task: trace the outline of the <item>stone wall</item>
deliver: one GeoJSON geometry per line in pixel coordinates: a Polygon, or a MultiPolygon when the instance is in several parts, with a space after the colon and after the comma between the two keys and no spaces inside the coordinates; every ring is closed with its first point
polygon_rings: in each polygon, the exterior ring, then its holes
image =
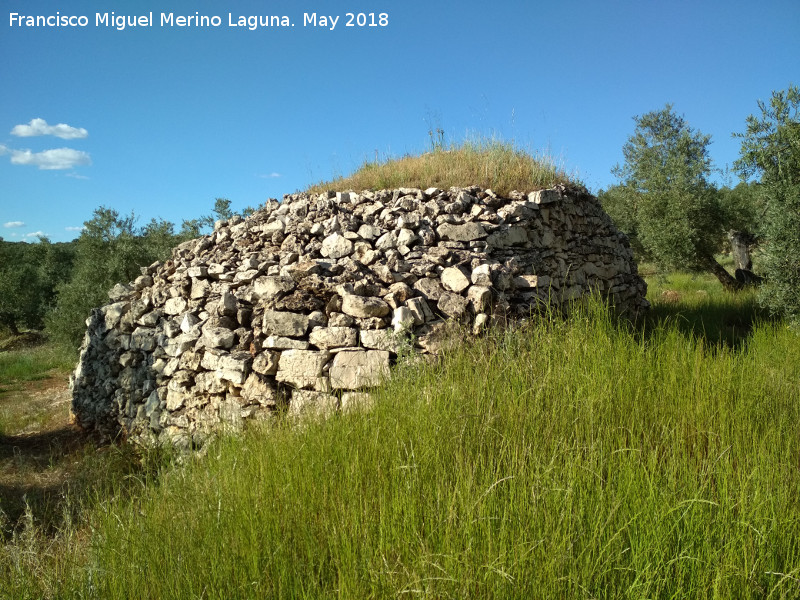
{"type": "Polygon", "coordinates": [[[595,289],[625,312],[647,307],[645,282],[639,277],[626,237],[617,231],[593,195],[559,188],[499,197],[490,190],[472,188],[408,189],[285,196],[282,202],[272,200],[246,220],[237,217],[216,224],[214,233],[178,246],[169,260],[142,269],[142,275],[129,285],[117,285],[109,294],[111,303],[91,312],[79,362],[72,379],[73,412],[79,425],[111,435],[122,433],[140,442],[198,446],[219,427],[240,428],[245,420],[267,418],[282,406],[293,412],[328,410],[364,399],[363,390],[380,383],[400,351],[435,352],[437,337],[446,321],[459,320],[477,332],[492,322],[520,317],[543,305],[575,299],[595,289]]]}

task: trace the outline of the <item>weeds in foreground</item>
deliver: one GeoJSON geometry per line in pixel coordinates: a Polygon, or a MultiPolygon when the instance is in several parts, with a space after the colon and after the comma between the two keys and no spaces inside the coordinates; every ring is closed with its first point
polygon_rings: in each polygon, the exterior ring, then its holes
{"type": "Polygon", "coordinates": [[[795,334],[775,324],[756,325],[745,344],[713,347],[669,322],[643,336],[617,325],[599,308],[563,319],[544,319],[516,331],[493,333],[481,341],[457,346],[437,364],[407,363],[376,396],[372,411],[339,416],[313,426],[275,429],[217,442],[206,455],[168,473],[128,502],[98,502],[92,514],[94,533],[82,580],[70,572],[74,595],[138,598],[241,597],[391,597],[408,594],[429,597],[796,597],[800,592],[800,510],[796,441],[800,432],[800,395],[796,383],[800,354],[795,334]]]}

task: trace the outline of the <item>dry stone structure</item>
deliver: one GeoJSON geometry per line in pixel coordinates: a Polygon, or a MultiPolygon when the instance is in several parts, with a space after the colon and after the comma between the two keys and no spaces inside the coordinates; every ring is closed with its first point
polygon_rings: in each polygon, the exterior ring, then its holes
{"type": "Polygon", "coordinates": [[[639,277],[626,237],[617,231],[594,197],[583,191],[559,188],[499,196],[488,190],[472,187],[441,190],[436,188],[286,195],[281,203],[273,199],[249,218],[217,223],[213,234],[178,245],[170,259],[142,269],[142,275],[129,285],[118,285],[109,293],[111,304],[93,310],[72,382],[74,416],[81,426],[111,435],[122,433],[140,442],[196,447],[221,427],[240,428],[245,420],[267,418],[282,406],[292,413],[332,410],[365,399],[363,391],[382,381],[399,352],[435,352],[437,337],[446,321],[461,321],[477,332],[493,322],[525,316],[541,305],[575,299],[596,289],[623,311],[635,311],[647,306],[645,282],[639,277]]]}

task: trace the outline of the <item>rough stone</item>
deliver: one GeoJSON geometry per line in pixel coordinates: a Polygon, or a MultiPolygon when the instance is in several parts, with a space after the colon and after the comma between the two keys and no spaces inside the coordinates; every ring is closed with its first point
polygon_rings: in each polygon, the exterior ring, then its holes
{"type": "Polygon", "coordinates": [[[388,315],[390,311],[389,305],[382,299],[375,297],[364,297],[351,294],[345,294],[342,298],[342,312],[351,316],[358,318],[381,317],[388,315]]]}
{"type": "Polygon", "coordinates": [[[286,195],[282,202],[272,199],[250,217],[218,221],[212,234],[177,246],[169,259],[145,267],[131,285],[119,284],[110,293],[111,303],[92,312],[87,320],[87,333],[71,383],[75,420],[79,425],[114,437],[121,433],[139,443],[169,443],[185,449],[202,445],[217,427],[239,430],[247,420],[266,418],[287,402],[291,414],[307,405],[335,408],[341,391],[342,409],[362,398],[356,390],[374,387],[387,375],[393,360],[410,352],[435,353],[442,350],[449,319],[458,321],[478,335],[491,325],[529,316],[542,303],[560,304],[598,290],[622,312],[633,313],[646,308],[646,286],[639,276],[628,241],[614,226],[597,201],[583,190],[560,187],[549,190],[510,192],[507,197],[474,187],[443,190],[434,188],[286,195]]]}
{"type": "Polygon", "coordinates": [[[456,293],[460,293],[469,287],[470,281],[468,277],[457,267],[448,267],[443,270],[441,276],[441,281],[444,288],[449,291],[456,293]]]}
{"type": "Polygon", "coordinates": [[[389,352],[378,350],[354,350],[337,352],[330,368],[330,378],[332,389],[357,389],[377,386],[389,373],[389,352]]]}
{"type": "Polygon", "coordinates": [[[314,345],[321,349],[325,349],[354,346],[358,343],[358,330],[352,327],[320,327],[314,329],[309,336],[309,341],[314,345]]]}
{"type": "Polygon", "coordinates": [[[323,369],[330,357],[329,353],[325,351],[299,350],[291,349],[282,351],[279,362],[275,380],[289,384],[299,389],[317,389],[324,386],[323,377],[323,369]]]}
{"type": "Polygon", "coordinates": [[[203,330],[202,341],[204,345],[210,348],[230,348],[233,346],[235,338],[235,334],[232,330],[222,327],[208,327],[203,330]]]}
{"type": "Polygon", "coordinates": [[[303,314],[284,311],[268,310],[264,312],[262,328],[263,332],[267,335],[294,337],[300,337],[304,335],[308,329],[309,325],[309,317],[303,314]]]}
{"type": "Polygon", "coordinates": [[[485,238],[488,235],[483,225],[477,222],[469,222],[462,224],[456,224],[444,223],[437,228],[437,232],[443,240],[467,242],[485,238]]]}
{"type": "Polygon", "coordinates": [[[350,255],[353,251],[353,242],[338,233],[333,233],[322,242],[321,252],[322,256],[337,259],[350,255]]]}

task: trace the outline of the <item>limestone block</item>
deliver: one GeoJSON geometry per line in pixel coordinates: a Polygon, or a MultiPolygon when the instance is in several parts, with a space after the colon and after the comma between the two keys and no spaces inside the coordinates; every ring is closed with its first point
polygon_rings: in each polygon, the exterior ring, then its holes
{"type": "Polygon", "coordinates": [[[357,232],[359,236],[365,240],[373,241],[382,235],[382,231],[380,227],[366,224],[361,225],[357,232]]]}
{"type": "Polygon", "coordinates": [[[443,292],[437,304],[437,308],[446,315],[452,318],[459,318],[464,315],[469,304],[468,300],[460,295],[448,292],[443,292]]]}
{"type": "Polygon", "coordinates": [[[187,333],[191,332],[198,323],[200,323],[200,319],[194,314],[190,312],[186,312],[182,317],[180,323],[180,329],[183,333],[187,333]]]}
{"type": "Polygon", "coordinates": [[[171,412],[178,410],[182,407],[187,399],[188,394],[184,388],[178,388],[174,389],[168,389],[166,397],[166,409],[171,412]]]}
{"type": "Polygon", "coordinates": [[[208,296],[211,290],[211,284],[208,280],[204,279],[192,279],[191,289],[190,294],[190,299],[199,299],[204,298],[208,296]]]}
{"type": "Polygon", "coordinates": [[[457,267],[448,267],[443,270],[440,278],[443,286],[445,289],[455,293],[460,293],[469,287],[470,281],[468,277],[464,274],[462,270],[457,267]]]}
{"type": "Polygon", "coordinates": [[[353,251],[353,242],[338,233],[334,233],[323,239],[321,251],[322,256],[337,259],[350,255],[353,251]]]}
{"type": "Polygon", "coordinates": [[[330,416],[338,409],[339,401],[335,395],[329,393],[306,390],[293,390],[288,411],[289,416],[293,418],[324,418],[330,416]]]}
{"type": "Polygon", "coordinates": [[[389,231],[378,238],[375,243],[375,247],[379,250],[386,251],[397,247],[398,243],[398,238],[397,234],[393,231],[389,231]]]}
{"type": "Polygon", "coordinates": [[[415,234],[413,230],[406,228],[402,228],[398,234],[397,239],[397,246],[405,246],[409,248],[411,247],[420,240],[419,236],[415,234]]]}
{"type": "Polygon", "coordinates": [[[473,325],[472,332],[474,335],[478,335],[489,325],[490,318],[486,313],[480,313],[476,315],[473,325]]]}
{"type": "Polygon", "coordinates": [[[250,373],[242,388],[241,396],[244,401],[249,404],[253,404],[257,403],[264,406],[275,406],[277,402],[277,391],[276,386],[255,373],[250,373]]]}
{"type": "Polygon", "coordinates": [[[195,377],[195,388],[198,393],[203,394],[219,394],[223,393],[227,390],[227,386],[222,379],[218,376],[216,372],[206,371],[197,374],[195,377]]]}
{"type": "Polygon", "coordinates": [[[226,290],[221,296],[218,310],[221,315],[232,317],[236,316],[239,304],[237,298],[230,290],[226,290]]]}
{"type": "Polygon", "coordinates": [[[323,382],[317,381],[323,377],[323,369],[330,358],[330,354],[326,351],[298,350],[290,349],[282,352],[279,361],[276,380],[289,384],[299,389],[313,389],[319,387],[323,382]]]}
{"type": "Polygon", "coordinates": [[[147,327],[138,327],[131,333],[131,349],[141,351],[150,352],[156,348],[156,334],[155,329],[147,327]]]}
{"type": "Polygon", "coordinates": [[[473,284],[484,286],[492,286],[492,277],[491,266],[487,263],[482,263],[473,269],[471,275],[470,279],[473,284]]]}
{"type": "Polygon", "coordinates": [[[336,354],[330,369],[330,381],[333,389],[356,389],[377,386],[389,373],[389,352],[378,350],[345,350],[336,354]]]}
{"type": "Polygon", "coordinates": [[[375,297],[363,297],[351,294],[345,294],[342,298],[342,312],[351,316],[358,318],[381,317],[388,315],[390,311],[389,305],[382,299],[375,297]]]}
{"type": "Polygon", "coordinates": [[[197,338],[198,337],[186,334],[182,334],[174,338],[167,340],[164,346],[165,353],[171,357],[179,357],[186,352],[194,347],[197,338]]]}
{"type": "Polygon", "coordinates": [[[131,302],[115,302],[112,304],[108,304],[101,309],[103,312],[103,316],[106,325],[106,329],[110,330],[115,328],[119,324],[121,317],[131,309],[131,302]]]}
{"type": "Polygon", "coordinates": [[[520,275],[513,278],[513,286],[518,289],[543,288],[547,288],[549,285],[550,278],[546,276],[530,275],[520,275]]]}
{"type": "Polygon", "coordinates": [[[268,336],[262,343],[262,347],[266,349],[278,350],[295,349],[299,349],[304,350],[309,348],[309,342],[302,340],[280,336],[268,336]]]}
{"type": "Polygon", "coordinates": [[[395,354],[397,353],[399,342],[398,336],[391,329],[361,329],[359,335],[360,343],[364,348],[388,351],[395,354]]]}
{"type": "Polygon", "coordinates": [[[207,267],[200,265],[201,266],[192,266],[187,269],[186,275],[192,278],[203,278],[207,277],[208,273],[207,267]]]}
{"type": "Polygon", "coordinates": [[[263,315],[262,330],[266,335],[296,337],[300,337],[304,335],[308,329],[309,325],[309,317],[303,314],[285,311],[266,310],[263,315]]]}
{"type": "Polygon", "coordinates": [[[498,230],[487,237],[487,242],[491,248],[503,248],[513,246],[520,246],[528,244],[529,240],[527,231],[524,227],[518,226],[512,226],[498,230]]]}
{"type": "Polygon", "coordinates": [[[557,190],[551,189],[541,190],[529,193],[528,200],[536,204],[548,204],[556,202],[560,200],[560,195],[557,190]]]}
{"type": "Polygon", "coordinates": [[[262,375],[273,375],[277,372],[280,353],[268,350],[264,350],[254,357],[252,365],[252,369],[256,372],[262,375]]]}
{"type": "Polygon", "coordinates": [[[292,292],[295,288],[296,284],[293,278],[286,276],[264,276],[256,279],[253,283],[253,294],[256,300],[267,297],[267,298],[292,292]]]}
{"type": "Polygon", "coordinates": [[[187,303],[185,299],[179,296],[178,297],[174,297],[167,300],[164,306],[164,312],[169,315],[178,315],[184,312],[187,307],[187,303]]]}
{"type": "Polygon", "coordinates": [[[439,279],[435,279],[430,277],[423,277],[414,283],[413,287],[429,300],[437,303],[444,291],[440,283],[439,279]]]}
{"type": "Polygon", "coordinates": [[[408,330],[415,324],[415,317],[411,310],[405,306],[401,306],[394,310],[392,321],[392,325],[395,332],[399,332],[408,330]]]}
{"type": "Polygon", "coordinates": [[[234,331],[223,327],[204,327],[201,339],[202,343],[209,348],[230,348],[233,346],[235,339],[235,335],[234,331]]]}
{"type": "Polygon", "coordinates": [[[317,327],[309,334],[309,341],[314,345],[321,349],[337,348],[342,347],[351,347],[356,345],[358,340],[358,332],[355,328],[349,327],[317,327]]]}
{"type": "Polygon", "coordinates": [[[114,303],[118,302],[128,297],[132,290],[127,284],[117,283],[108,293],[109,299],[114,303]]]}
{"type": "Polygon", "coordinates": [[[482,223],[475,222],[470,222],[462,224],[456,224],[444,223],[440,225],[436,230],[439,236],[444,240],[468,242],[485,238],[488,234],[482,223]]]}
{"type": "Polygon", "coordinates": [[[424,298],[411,298],[405,302],[413,316],[415,325],[422,325],[428,321],[433,320],[434,316],[428,304],[424,298]]]}
{"type": "Polygon", "coordinates": [[[252,363],[252,356],[246,352],[239,351],[228,354],[223,354],[219,357],[216,372],[218,379],[229,381],[234,384],[240,386],[244,384],[247,376],[250,372],[252,363]]]}
{"type": "Polygon", "coordinates": [[[491,308],[492,298],[491,289],[486,286],[472,285],[467,292],[467,299],[472,307],[474,313],[481,313],[487,311],[491,308]]]}
{"type": "MultiPolygon", "coordinates": [[[[202,368],[211,371],[216,371],[218,367],[220,358],[225,353],[223,350],[213,349],[206,349],[201,360],[201,364],[202,368]]],[[[176,364],[179,361],[175,360],[176,364]]],[[[167,374],[165,369],[165,374],[167,374]]]]}
{"type": "Polygon", "coordinates": [[[160,405],[161,401],[157,390],[150,393],[146,401],[144,406],[145,412],[146,417],[150,418],[154,411],[157,411],[160,405]]]}

